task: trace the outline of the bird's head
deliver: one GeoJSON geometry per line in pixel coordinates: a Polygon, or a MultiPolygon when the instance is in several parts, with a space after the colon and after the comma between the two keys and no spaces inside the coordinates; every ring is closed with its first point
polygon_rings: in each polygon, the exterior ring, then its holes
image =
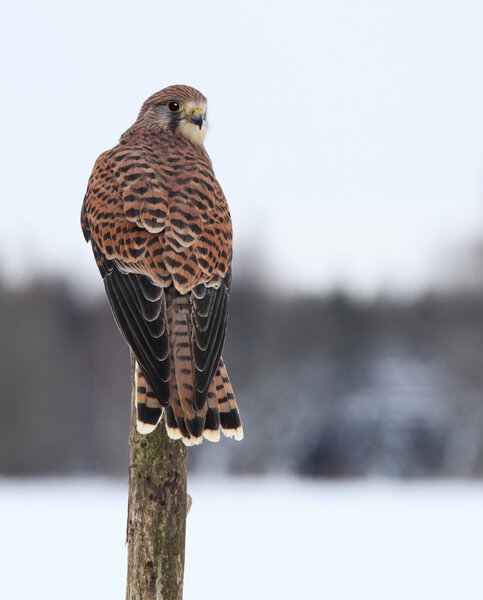
{"type": "Polygon", "coordinates": [[[207,100],[197,89],[184,85],[172,85],[152,95],[144,102],[135,125],[147,126],[152,129],[168,130],[187,139],[193,144],[202,145],[207,131],[206,116],[207,100]]]}

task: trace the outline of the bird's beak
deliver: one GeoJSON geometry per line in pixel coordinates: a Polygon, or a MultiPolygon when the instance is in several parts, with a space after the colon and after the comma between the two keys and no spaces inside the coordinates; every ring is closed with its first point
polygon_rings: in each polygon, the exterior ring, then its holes
{"type": "Polygon", "coordinates": [[[202,112],[200,108],[195,108],[191,113],[190,118],[194,123],[198,125],[200,131],[203,125],[203,117],[202,112]]]}

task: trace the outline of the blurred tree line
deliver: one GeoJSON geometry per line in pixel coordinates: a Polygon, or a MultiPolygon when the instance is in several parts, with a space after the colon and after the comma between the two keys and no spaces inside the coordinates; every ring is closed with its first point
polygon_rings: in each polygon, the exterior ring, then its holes
{"type": "MultiPolygon", "coordinates": [[[[268,293],[251,280],[236,282],[232,293],[227,343],[224,355],[235,387],[247,436],[242,444],[223,439],[219,445],[206,443],[190,452],[192,470],[243,473],[293,472],[310,476],[338,477],[380,475],[403,477],[434,476],[480,476],[483,472],[483,304],[478,290],[432,294],[407,302],[381,299],[364,302],[337,292],[324,297],[282,297],[268,293]]],[[[82,299],[67,284],[57,281],[37,281],[15,290],[0,285],[0,376],[2,381],[0,411],[0,474],[18,475],[81,473],[125,474],[127,470],[130,399],[129,352],[117,330],[105,299],[82,299]]]]}

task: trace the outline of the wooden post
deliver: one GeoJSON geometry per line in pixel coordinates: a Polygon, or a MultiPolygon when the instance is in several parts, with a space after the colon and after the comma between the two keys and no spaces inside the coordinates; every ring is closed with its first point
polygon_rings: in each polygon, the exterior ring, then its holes
{"type": "MultiPolygon", "coordinates": [[[[185,547],[186,517],[189,509],[187,495],[187,449],[182,442],[169,439],[162,422],[152,434],[142,435],[137,432],[134,405],[132,401],[130,446],[129,487],[127,533],[128,557],[127,587],[126,600],[182,600],[185,547]]],[[[134,361],[132,361],[132,382],[134,394],[134,361]]]]}

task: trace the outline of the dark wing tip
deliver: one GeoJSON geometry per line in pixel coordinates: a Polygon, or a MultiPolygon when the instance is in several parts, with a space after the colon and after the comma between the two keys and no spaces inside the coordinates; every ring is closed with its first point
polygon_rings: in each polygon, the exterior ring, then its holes
{"type": "MultiPolygon", "coordinates": [[[[149,312],[151,317],[154,312],[147,309],[143,304],[152,302],[144,296],[140,280],[142,276],[134,274],[124,274],[120,272],[116,265],[111,263],[111,270],[104,279],[106,290],[116,322],[125,340],[132,350],[148,381],[155,392],[160,405],[167,406],[169,402],[170,388],[169,384],[170,374],[170,364],[168,330],[165,310],[157,310],[158,317],[153,320],[147,320],[144,313],[149,312]]],[[[164,303],[165,299],[163,292],[154,303],[164,303]]]]}
{"type": "Polygon", "coordinates": [[[196,388],[193,400],[194,410],[199,411],[204,407],[210,384],[214,376],[220,360],[225,337],[227,318],[229,281],[225,281],[217,288],[207,288],[204,294],[197,288],[192,295],[193,316],[192,320],[193,334],[193,356],[195,368],[195,380],[196,388]]]}

